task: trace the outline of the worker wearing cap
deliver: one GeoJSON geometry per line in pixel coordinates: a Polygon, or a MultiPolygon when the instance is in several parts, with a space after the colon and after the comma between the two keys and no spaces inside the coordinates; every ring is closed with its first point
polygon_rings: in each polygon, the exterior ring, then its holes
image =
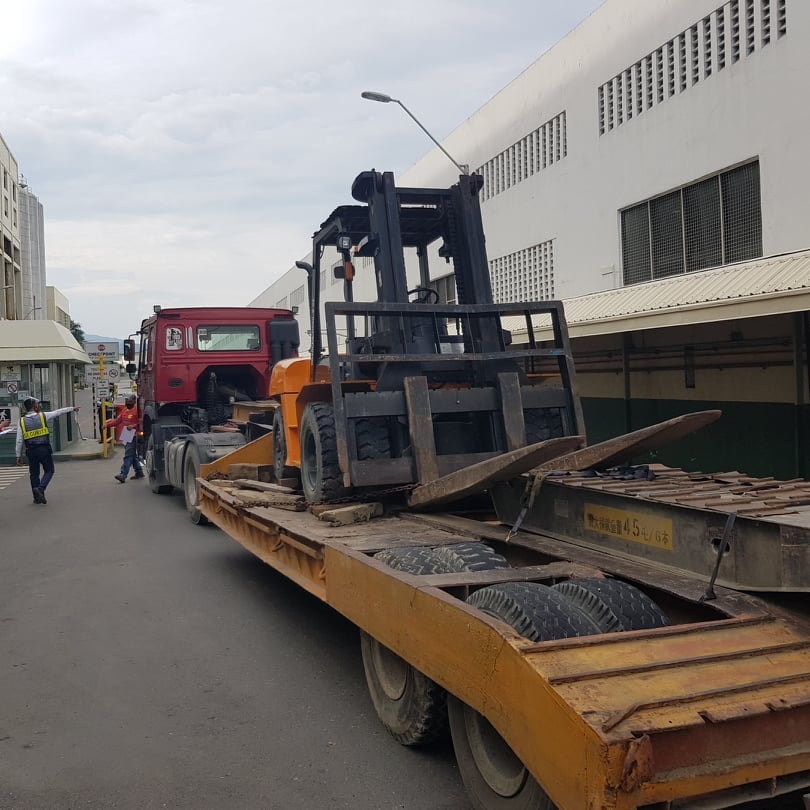
{"type": "Polygon", "coordinates": [[[135,471],[133,478],[144,478],[144,473],[141,463],[136,454],[136,438],[139,424],[138,411],[136,405],[136,398],[134,394],[128,394],[125,400],[125,405],[116,418],[107,421],[104,426],[106,428],[120,426],[122,427],[120,438],[125,447],[124,457],[120,473],[114,477],[120,484],[125,482],[131,466],[135,471]]]}
{"type": "Polygon", "coordinates": [[[57,416],[79,410],[77,405],[46,412],[41,411],[39,401],[33,397],[27,397],[23,403],[24,413],[21,417],[17,431],[15,450],[17,465],[22,465],[23,445],[29,465],[29,472],[34,504],[47,504],[45,492],[54,474],[54,467],[49,426],[57,416]],[[40,466],[44,474],[40,477],[40,466]]]}

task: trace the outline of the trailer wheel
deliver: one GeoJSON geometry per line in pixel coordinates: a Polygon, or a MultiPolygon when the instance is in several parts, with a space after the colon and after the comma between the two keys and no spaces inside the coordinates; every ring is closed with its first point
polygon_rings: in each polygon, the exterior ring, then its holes
{"type": "Polygon", "coordinates": [[[188,442],[184,463],[184,480],[183,489],[186,508],[192,523],[199,525],[206,525],[210,522],[201,512],[199,506],[199,486],[197,480],[200,474],[200,460],[198,447],[194,443],[188,442]]]}
{"type": "Polygon", "coordinates": [[[387,731],[401,744],[407,746],[427,745],[447,736],[447,714],[445,690],[393,652],[366,633],[361,632],[361,649],[366,681],[374,709],[387,731]]]}
{"type": "Polygon", "coordinates": [[[153,433],[150,433],[147,443],[145,459],[145,465],[149,483],[152,492],[156,494],[170,494],[174,488],[170,485],[162,485],[157,483],[157,474],[154,464],[155,454],[153,433]]]}
{"type": "Polygon", "coordinates": [[[298,476],[298,470],[285,464],[287,456],[286,436],[282,413],[280,406],[274,411],[272,428],[273,432],[273,462],[274,474],[277,481],[298,476]]]}
{"type": "Polygon", "coordinates": [[[511,567],[506,558],[496,552],[488,545],[481,543],[460,543],[439,547],[435,549],[437,559],[446,564],[448,572],[457,572],[502,569],[511,567]]]}
{"type": "Polygon", "coordinates": [[[627,583],[613,579],[573,579],[558,583],[551,587],[598,622],[603,632],[609,632],[655,628],[666,626],[668,621],[664,613],[655,602],[639,589],[627,583]]]}
{"type": "Polygon", "coordinates": [[[539,408],[524,410],[524,417],[527,445],[529,445],[550,439],[564,436],[563,422],[561,410],[551,408],[539,408]]]}
{"type": "Polygon", "coordinates": [[[307,501],[311,503],[327,502],[344,497],[351,491],[343,485],[343,477],[338,462],[334,412],[331,404],[323,403],[310,403],[304,410],[300,427],[301,457],[301,478],[303,492],[307,501]]]}
{"type": "MultiPolygon", "coordinates": [[[[473,805],[478,810],[554,810],[555,805],[501,736],[482,715],[453,696],[448,695],[448,715],[453,744],[461,776],[473,805]]],[[[504,583],[483,588],[472,594],[467,601],[486,613],[504,621],[524,637],[537,641],[599,633],[596,623],[561,595],[550,588],[536,583],[504,583]]]]}
{"type": "MultiPolygon", "coordinates": [[[[361,633],[361,648],[367,684],[376,713],[387,730],[401,744],[411,746],[423,745],[448,737],[448,728],[446,694],[444,689],[369,635],[361,633]]],[[[428,547],[407,547],[386,549],[373,555],[393,569],[419,575],[505,567],[500,563],[506,561],[483,544],[469,543],[465,552],[452,557],[439,554],[443,549],[434,550],[428,547]]]]}

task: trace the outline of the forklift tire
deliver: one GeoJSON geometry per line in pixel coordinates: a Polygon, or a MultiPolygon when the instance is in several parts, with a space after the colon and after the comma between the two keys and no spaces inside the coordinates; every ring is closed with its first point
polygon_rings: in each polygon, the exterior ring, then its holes
{"type": "Polygon", "coordinates": [[[280,407],[274,411],[272,428],[273,432],[273,468],[276,481],[289,478],[298,477],[298,469],[285,465],[287,454],[286,436],[281,409],[280,407]]]}
{"type": "Polygon", "coordinates": [[[388,419],[384,417],[366,417],[355,420],[355,433],[358,461],[390,459],[392,455],[391,448],[391,441],[388,424],[388,419]]]}
{"type": "Polygon", "coordinates": [[[199,506],[199,486],[197,480],[200,474],[200,460],[198,447],[190,441],[186,448],[186,453],[183,466],[184,470],[183,490],[186,508],[191,522],[197,525],[206,525],[210,522],[201,512],[199,506]]]}
{"type": "Polygon", "coordinates": [[[561,411],[554,408],[537,408],[524,411],[524,417],[527,446],[533,444],[550,439],[565,436],[561,411]]]}
{"type": "Polygon", "coordinates": [[[666,626],[668,621],[665,615],[654,601],[639,589],[629,584],[618,580],[605,578],[595,579],[572,579],[555,584],[553,588],[581,610],[586,613],[596,621],[605,633],[612,632],[655,628],[666,626]]]}
{"type": "Polygon", "coordinates": [[[343,474],[339,468],[333,406],[327,403],[310,403],[305,407],[300,426],[301,460],[301,482],[304,495],[308,503],[319,503],[333,501],[347,496],[351,490],[343,486],[343,474]]]}
{"type": "MultiPolygon", "coordinates": [[[[475,810],[555,810],[555,805],[501,736],[481,714],[455,697],[448,695],[448,714],[452,740],[460,773],[475,810]]],[[[489,615],[504,621],[524,637],[537,641],[592,634],[600,631],[594,621],[551,588],[537,583],[504,583],[483,588],[472,594],[466,601],[489,615]]]]}
{"type": "Polygon", "coordinates": [[[154,468],[154,457],[155,455],[153,433],[150,433],[147,443],[147,445],[144,463],[151,491],[156,494],[169,494],[174,490],[172,485],[162,485],[157,484],[157,475],[154,468]]]}

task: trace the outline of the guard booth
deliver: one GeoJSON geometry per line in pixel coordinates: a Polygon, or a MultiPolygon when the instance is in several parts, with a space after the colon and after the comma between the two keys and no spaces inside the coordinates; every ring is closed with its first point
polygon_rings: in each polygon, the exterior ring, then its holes
{"type": "MultiPolygon", "coordinates": [[[[32,396],[39,400],[44,411],[74,405],[73,381],[77,370],[91,361],[69,330],[53,321],[24,321],[2,320],[0,324],[0,410],[17,414],[25,398],[32,396]]],[[[69,414],[55,419],[51,426],[51,442],[54,450],[61,450],[77,438],[75,424],[69,414]]],[[[0,465],[12,465],[16,463],[15,448],[16,435],[12,433],[0,438],[0,465]]]]}

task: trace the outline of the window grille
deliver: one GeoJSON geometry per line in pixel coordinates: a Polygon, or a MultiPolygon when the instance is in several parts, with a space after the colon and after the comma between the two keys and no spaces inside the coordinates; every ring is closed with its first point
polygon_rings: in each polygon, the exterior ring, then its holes
{"type": "Polygon", "coordinates": [[[725,22],[725,9],[721,8],[715,12],[715,26],[717,42],[717,67],[718,71],[723,70],[726,64],[726,45],[725,22]]]}
{"type": "Polygon", "coordinates": [[[677,90],[684,93],[689,85],[694,85],[740,60],[744,39],[746,56],[753,54],[757,48],[767,46],[775,35],[777,39],[787,34],[787,0],[729,0],[638,61],[598,87],[598,131],[601,136],[675,95],[677,90]]]}
{"type": "Polygon", "coordinates": [[[621,212],[621,235],[624,284],[631,284],[751,259],[762,255],[761,195],[758,160],[633,206],[621,212]]]}
{"type": "Polygon", "coordinates": [[[302,284],[301,286],[292,291],[289,296],[289,300],[290,306],[297,306],[303,303],[304,299],[304,292],[305,288],[302,284]]]}
{"type": "Polygon", "coordinates": [[[745,0],[746,47],[746,55],[752,54],[755,48],[755,23],[754,0],[745,0]]]}
{"type": "Polygon", "coordinates": [[[779,39],[787,33],[787,23],[786,0],[777,0],[777,35],[779,39]]]}
{"type": "Polygon", "coordinates": [[[492,259],[489,263],[494,298],[497,303],[522,302],[540,300],[549,300],[554,298],[554,260],[553,239],[513,253],[492,259]]]}
{"type": "Polygon", "coordinates": [[[771,15],[770,0],[761,0],[761,41],[763,47],[770,43],[771,35],[771,15]]]}

